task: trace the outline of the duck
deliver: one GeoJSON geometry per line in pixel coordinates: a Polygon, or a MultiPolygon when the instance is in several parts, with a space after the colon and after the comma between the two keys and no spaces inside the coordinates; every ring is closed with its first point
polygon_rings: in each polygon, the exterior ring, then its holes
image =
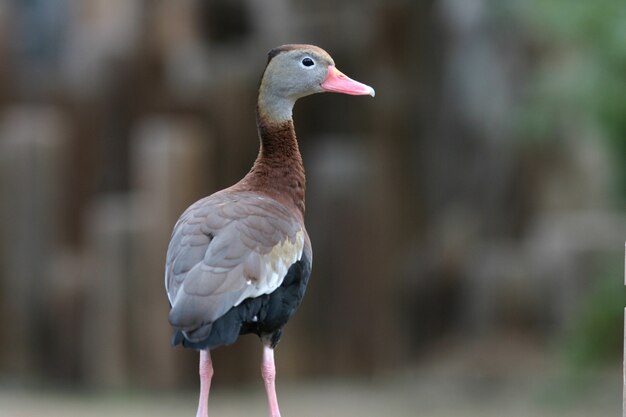
{"type": "Polygon", "coordinates": [[[374,88],[350,78],[337,69],[331,56],[318,46],[304,44],[287,44],[270,50],[258,91],[256,119],[260,147],[258,155],[249,172],[237,183],[196,202],[186,209],[175,224],[167,252],[165,270],[165,287],[170,306],[169,321],[173,329],[172,344],[199,351],[200,392],[196,417],[207,417],[209,392],[213,374],[211,350],[233,344],[241,335],[256,334],[262,343],[261,375],[265,387],[270,417],[280,417],[275,385],[276,374],[274,351],[282,335],[284,326],[296,311],[304,296],[311,272],[313,256],[311,243],[304,224],[306,180],[303,161],[298,145],[292,115],[294,104],[299,99],[313,94],[325,92],[375,96],[374,88]]]}

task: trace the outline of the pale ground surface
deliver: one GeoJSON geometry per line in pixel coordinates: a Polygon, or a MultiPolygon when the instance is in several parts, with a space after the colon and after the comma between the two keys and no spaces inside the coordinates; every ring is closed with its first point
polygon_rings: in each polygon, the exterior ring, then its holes
{"type": "MultiPolygon", "coordinates": [[[[473,377],[438,374],[396,376],[387,380],[379,378],[372,382],[352,381],[313,382],[309,383],[282,381],[278,382],[279,398],[283,417],[318,417],[322,416],[361,417],[377,416],[394,417],[416,416],[431,417],[535,417],[596,417],[620,415],[621,397],[621,381],[613,372],[595,377],[578,388],[561,389],[559,379],[515,378],[504,380],[486,380],[480,376],[473,377]]],[[[196,392],[172,393],[129,392],[123,393],[78,393],[54,389],[25,389],[0,385],[0,417],[87,417],[109,417],[113,416],[148,417],[195,416],[196,392]]],[[[261,381],[242,390],[226,389],[214,389],[209,404],[210,417],[267,416],[266,405],[261,381]]]]}

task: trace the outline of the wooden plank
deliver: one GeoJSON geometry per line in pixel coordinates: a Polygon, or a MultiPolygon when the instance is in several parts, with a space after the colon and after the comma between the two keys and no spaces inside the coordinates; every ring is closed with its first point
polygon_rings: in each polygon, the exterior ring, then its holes
{"type": "Polygon", "coordinates": [[[48,301],[47,294],[50,284],[49,263],[61,244],[63,197],[65,189],[64,179],[68,141],[68,122],[64,115],[52,107],[36,105],[20,105],[7,108],[0,119],[0,245],[0,295],[4,295],[0,300],[0,321],[4,334],[9,335],[11,340],[1,352],[4,369],[14,370],[20,373],[38,368],[45,363],[46,350],[40,348],[49,319],[44,313],[48,301]]]}
{"type": "MultiPolygon", "coordinates": [[[[167,386],[176,384],[181,378],[188,378],[189,372],[180,372],[184,366],[179,353],[170,347],[171,329],[167,320],[169,308],[164,286],[164,267],[166,251],[174,224],[186,207],[204,195],[212,164],[207,151],[208,139],[202,124],[191,119],[171,117],[156,117],[142,121],[134,135],[131,158],[133,168],[131,183],[136,193],[135,222],[140,228],[133,250],[132,266],[135,270],[131,294],[132,343],[134,372],[141,382],[153,386],[167,386]]],[[[196,360],[195,352],[189,352],[196,360]]]]}
{"type": "Polygon", "coordinates": [[[129,352],[127,336],[129,332],[128,307],[128,287],[130,279],[130,272],[128,267],[133,226],[130,211],[130,202],[127,195],[106,195],[96,200],[88,210],[85,228],[86,234],[86,244],[85,293],[86,299],[83,324],[83,367],[86,381],[94,385],[108,387],[120,386],[128,383],[130,375],[129,366],[129,352]]]}

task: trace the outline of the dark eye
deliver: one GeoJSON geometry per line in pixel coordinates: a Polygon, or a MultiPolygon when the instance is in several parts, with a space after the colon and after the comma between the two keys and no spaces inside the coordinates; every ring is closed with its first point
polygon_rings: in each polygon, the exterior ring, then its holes
{"type": "Polygon", "coordinates": [[[306,67],[310,67],[314,65],[315,64],[313,60],[309,57],[305,57],[302,61],[302,65],[306,67]]]}

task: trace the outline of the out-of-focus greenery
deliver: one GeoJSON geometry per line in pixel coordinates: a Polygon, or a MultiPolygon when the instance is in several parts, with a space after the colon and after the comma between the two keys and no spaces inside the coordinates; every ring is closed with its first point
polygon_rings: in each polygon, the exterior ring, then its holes
{"type": "Polygon", "coordinates": [[[526,137],[543,141],[554,137],[555,128],[571,132],[590,127],[604,137],[614,159],[617,193],[621,202],[626,201],[626,2],[621,0],[574,1],[566,0],[511,0],[508,4],[521,25],[526,26],[532,53],[537,54],[535,74],[530,81],[530,89],[523,119],[526,137]]]}
{"type": "Polygon", "coordinates": [[[593,392],[597,397],[606,386],[598,383],[598,370],[602,370],[609,366],[613,369],[621,360],[623,328],[623,309],[625,305],[624,288],[621,278],[622,253],[609,256],[599,256],[589,282],[588,294],[586,300],[573,318],[573,324],[561,340],[562,344],[560,350],[563,354],[564,366],[563,372],[556,376],[552,382],[541,389],[537,398],[541,403],[553,406],[570,406],[574,399],[593,392]]]}
{"type": "Polygon", "coordinates": [[[598,366],[602,366],[620,356],[622,349],[623,310],[625,303],[623,282],[620,278],[622,274],[621,267],[621,254],[613,256],[601,256],[595,269],[597,272],[591,276],[588,297],[576,317],[570,333],[566,339],[566,345],[565,349],[568,365],[574,370],[582,370],[598,366]]]}
{"type": "MultiPolygon", "coordinates": [[[[523,137],[539,144],[551,141],[601,140],[600,146],[607,146],[607,154],[612,158],[616,203],[621,206],[626,200],[626,0],[575,1],[565,0],[511,0],[506,3],[507,10],[526,35],[526,50],[529,55],[530,75],[521,117],[523,137]]],[[[622,350],[623,309],[626,303],[622,278],[622,254],[602,257],[590,278],[584,304],[574,320],[574,324],[564,339],[565,358],[573,380],[583,379],[586,373],[619,357],[622,350]]],[[[566,146],[576,146],[574,142],[566,146]]]]}

